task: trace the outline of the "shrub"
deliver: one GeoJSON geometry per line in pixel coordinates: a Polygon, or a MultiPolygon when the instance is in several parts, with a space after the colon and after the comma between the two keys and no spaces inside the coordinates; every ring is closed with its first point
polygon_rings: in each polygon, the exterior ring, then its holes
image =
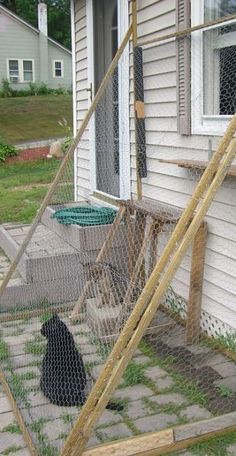
{"type": "Polygon", "coordinates": [[[5,80],[3,77],[1,86],[1,91],[3,98],[11,97],[12,95],[12,88],[10,87],[10,83],[6,78],[5,80]]]}
{"type": "Polygon", "coordinates": [[[5,143],[0,139],[0,162],[4,162],[8,157],[15,156],[17,155],[17,152],[14,146],[9,145],[5,143]]]}
{"type": "Polygon", "coordinates": [[[38,84],[38,83],[29,82],[28,84],[29,88],[21,89],[17,90],[11,87],[11,86],[10,82],[6,79],[2,79],[2,81],[0,89],[0,98],[17,97],[34,96],[41,95],[45,95],[52,94],[57,95],[68,94],[72,92],[61,86],[59,88],[55,89],[50,88],[44,83],[43,82],[38,84]]]}

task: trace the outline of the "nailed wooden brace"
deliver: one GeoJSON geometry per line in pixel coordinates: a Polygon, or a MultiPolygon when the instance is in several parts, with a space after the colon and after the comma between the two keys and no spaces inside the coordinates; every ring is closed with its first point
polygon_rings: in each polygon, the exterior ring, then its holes
{"type": "Polygon", "coordinates": [[[38,453],[34,446],[32,439],[29,433],[23,418],[18,407],[16,402],[12,394],[11,390],[9,386],[6,378],[3,372],[1,370],[0,373],[0,383],[2,383],[5,392],[11,404],[12,408],[14,414],[21,431],[27,445],[30,452],[31,456],[38,456],[38,453]]]}
{"type": "Polygon", "coordinates": [[[192,258],[191,270],[190,279],[190,285],[188,307],[187,315],[186,332],[186,338],[187,344],[193,344],[198,342],[200,334],[200,322],[202,302],[202,293],[203,283],[204,269],[205,255],[207,236],[207,223],[203,222],[200,227],[196,235],[193,243],[192,258]]]}

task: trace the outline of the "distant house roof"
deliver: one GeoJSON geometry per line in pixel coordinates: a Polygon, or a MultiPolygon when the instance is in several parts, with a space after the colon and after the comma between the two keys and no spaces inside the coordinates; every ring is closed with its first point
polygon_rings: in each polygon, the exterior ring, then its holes
{"type": "MultiPolygon", "coordinates": [[[[0,13],[2,12],[6,14],[10,17],[12,18],[26,27],[35,32],[38,34],[40,33],[39,29],[36,28],[31,25],[27,22],[8,9],[0,5],[0,13]]],[[[70,54],[71,54],[71,51],[56,41],[49,37],[47,37],[50,42],[64,50],[66,52],[70,54]]]]}

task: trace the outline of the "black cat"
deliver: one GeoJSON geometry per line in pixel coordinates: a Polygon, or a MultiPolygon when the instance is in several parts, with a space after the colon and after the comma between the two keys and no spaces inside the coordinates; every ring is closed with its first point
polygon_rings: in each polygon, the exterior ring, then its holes
{"type": "MultiPolygon", "coordinates": [[[[44,395],[49,399],[51,403],[61,406],[70,406],[83,405],[86,400],[86,390],[87,380],[85,368],[81,354],[77,350],[73,337],[65,323],[61,321],[57,314],[42,325],[41,334],[46,337],[48,341],[46,353],[43,359],[42,366],[42,370],[40,382],[40,387],[44,395]]],[[[109,402],[106,408],[114,410],[122,410],[123,406],[115,403],[109,402]]]]}

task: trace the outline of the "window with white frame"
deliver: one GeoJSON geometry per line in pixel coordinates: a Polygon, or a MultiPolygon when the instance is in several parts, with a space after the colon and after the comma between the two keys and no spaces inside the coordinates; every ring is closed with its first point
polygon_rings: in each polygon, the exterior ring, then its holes
{"type": "Polygon", "coordinates": [[[9,78],[10,82],[15,83],[19,82],[19,64],[18,60],[9,60],[9,78]]]}
{"type": "Polygon", "coordinates": [[[8,77],[10,82],[13,83],[22,83],[33,82],[34,80],[34,64],[33,60],[15,59],[9,59],[8,62],[8,77]]]}
{"type": "MultiPolygon", "coordinates": [[[[193,32],[191,39],[192,47],[191,57],[192,89],[192,133],[208,134],[223,134],[230,116],[234,114],[236,110],[236,20],[231,20],[221,25],[216,25],[202,31],[193,32]]],[[[236,13],[236,0],[194,0],[191,7],[192,21],[192,26],[219,18],[225,16],[236,13]]]]}
{"type": "Polygon", "coordinates": [[[57,78],[62,78],[63,76],[63,61],[61,60],[54,60],[53,63],[53,76],[57,78]]]}

